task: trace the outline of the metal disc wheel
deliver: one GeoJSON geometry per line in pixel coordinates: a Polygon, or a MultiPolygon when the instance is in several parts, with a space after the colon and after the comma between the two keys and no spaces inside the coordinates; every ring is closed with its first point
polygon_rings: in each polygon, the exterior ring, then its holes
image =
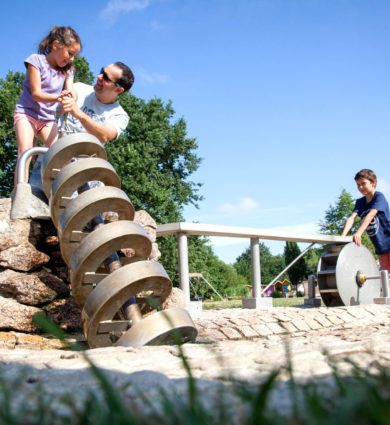
{"type": "Polygon", "coordinates": [[[104,147],[96,137],[87,133],[78,133],[59,138],[57,142],[53,144],[43,158],[43,163],[41,171],[41,175],[45,194],[49,199],[51,186],[56,176],[62,167],[69,163],[74,158],[81,158],[92,157],[106,159],[107,155],[104,147]]]}
{"type": "Polygon", "coordinates": [[[363,246],[358,246],[353,243],[345,245],[338,245],[330,246],[326,252],[321,256],[318,267],[317,278],[320,295],[323,301],[326,306],[345,306],[374,303],[374,298],[380,297],[381,289],[381,285],[378,266],[374,258],[368,249],[363,246]],[[358,272],[362,272],[367,276],[373,277],[377,275],[377,278],[367,280],[364,284],[359,285],[356,279],[358,272]]]}
{"type": "Polygon", "coordinates": [[[178,308],[173,308],[157,312],[149,316],[134,324],[116,343],[117,346],[124,346],[139,347],[147,345],[165,345],[182,344],[196,339],[197,331],[195,326],[187,310],[178,308]]]}
{"type": "Polygon", "coordinates": [[[82,313],[82,317],[84,332],[91,347],[112,345],[112,338],[120,332],[126,331],[130,326],[129,320],[123,320],[119,319],[121,309],[128,300],[133,296],[138,298],[145,299],[149,298],[158,301],[160,305],[168,296],[172,288],[172,284],[166,272],[160,263],[152,261],[140,261],[122,267],[105,277],[93,291],[89,295],[86,300],[82,313]]]}

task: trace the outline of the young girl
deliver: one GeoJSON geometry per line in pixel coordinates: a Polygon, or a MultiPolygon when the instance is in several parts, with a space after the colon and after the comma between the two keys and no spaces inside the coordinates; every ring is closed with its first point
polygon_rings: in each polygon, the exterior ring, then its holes
{"type": "Polygon", "coordinates": [[[56,121],[57,103],[65,96],[74,96],[73,85],[73,76],[72,61],[81,49],[81,41],[76,31],[69,27],[53,27],[49,34],[39,43],[38,54],[31,54],[24,62],[27,70],[22,93],[16,107],[14,115],[14,123],[18,147],[18,158],[26,150],[33,146],[34,138],[39,139],[48,147],[56,140],[58,132],[56,121]]]}

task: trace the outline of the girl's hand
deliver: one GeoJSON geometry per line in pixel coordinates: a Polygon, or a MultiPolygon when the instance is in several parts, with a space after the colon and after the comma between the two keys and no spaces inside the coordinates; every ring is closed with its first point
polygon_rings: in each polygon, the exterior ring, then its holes
{"type": "Polygon", "coordinates": [[[62,102],[63,99],[67,97],[73,97],[72,92],[69,90],[62,90],[58,98],[58,102],[62,102]]]}

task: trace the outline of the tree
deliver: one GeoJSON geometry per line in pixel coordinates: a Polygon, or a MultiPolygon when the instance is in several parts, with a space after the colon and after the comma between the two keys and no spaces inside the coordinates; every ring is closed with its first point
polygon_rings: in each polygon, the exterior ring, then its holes
{"type": "Polygon", "coordinates": [[[183,117],[173,122],[174,110],[171,102],[164,104],[161,99],[143,100],[130,95],[124,95],[120,102],[131,118],[124,135],[114,143],[108,143],[107,150],[110,161],[121,177],[123,190],[128,194],[136,209],[145,209],[160,223],[179,221],[182,217],[183,205],[192,204],[197,206],[202,197],[197,194],[201,184],[192,182],[188,179],[197,169],[201,160],[196,154],[197,144],[195,139],[187,137],[186,124],[183,117]]]}
{"type": "MultiPolygon", "coordinates": [[[[284,268],[284,264],[283,257],[280,255],[273,256],[270,251],[270,249],[262,242],[259,243],[260,251],[260,264],[261,278],[262,284],[267,284],[271,282],[284,268]]],[[[252,279],[251,252],[250,248],[247,248],[236,260],[233,266],[236,270],[238,274],[244,277],[249,285],[252,279]]]]}
{"type": "MultiPolygon", "coordinates": [[[[325,216],[324,220],[319,222],[320,232],[324,234],[333,235],[341,235],[346,220],[351,214],[354,208],[355,202],[351,195],[343,188],[334,205],[330,204],[328,209],[325,212],[325,216]]],[[[364,232],[362,236],[362,244],[365,245],[375,256],[375,249],[366,232],[364,232]]],[[[357,219],[354,224],[350,232],[351,235],[356,231],[361,223],[361,219],[357,219]]]]}
{"type": "Polygon", "coordinates": [[[312,275],[316,275],[320,256],[322,255],[323,250],[322,246],[321,248],[316,248],[312,247],[305,255],[306,269],[306,274],[307,276],[312,275]]]}
{"type": "MultiPolygon", "coordinates": [[[[202,273],[209,283],[224,297],[230,296],[245,295],[247,289],[245,285],[246,281],[243,277],[238,274],[234,267],[226,264],[217,257],[214,253],[207,237],[189,236],[188,243],[189,273],[202,273]]],[[[177,264],[178,259],[178,255],[176,238],[170,237],[159,238],[159,247],[164,246],[164,251],[160,260],[173,283],[177,286],[179,279],[177,264]],[[166,245],[160,243],[164,241],[166,245]]],[[[196,282],[194,278],[193,283],[197,295],[204,299],[208,299],[218,297],[213,290],[203,281],[196,282]]],[[[191,289],[191,296],[196,294],[191,289]]]]}
{"type": "MultiPolygon", "coordinates": [[[[215,255],[210,246],[208,238],[193,236],[188,237],[189,253],[189,268],[190,272],[195,272],[202,273],[209,283],[224,297],[228,296],[245,295],[247,289],[245,285],[245,279],[238,275],[234,267],[226,264],[215,255]]],[[[205,282],[199,281],[197,288],[198,295],[204,298],[217,298],[216,294],[205,282]]]]}
{"type": "Polygon", "coordinates": [[[24,77],[23,73],[9,71],[5,79],[0,79],[0,196],[4,197],[8,197],[12,191],[14,178],[13,177],[17,155],[17,146],[15,134],[13,127],[13,115],[16,103],[21,93],[24,77]]]}
{"type": "Polygon", "coordinates": [[[93,84],[94,80],[94,76],[92,72],[90,70],[88,61],[83,57],[81,56],[77,56],[74,60],[73,65],[75,69],[74,76],[74,81],[77,82],[82,82],[88,84],[93,84]]]}
{"type": "MultiPolygon", "coordinates": [[[[202,197],[197,194],[201,184],[192,182],[189,178],[197,169],[201,160],[196,154],[197,144],[195,138],[188,138],[186,132],[186,124],[183,118],[173,121],[174,111],[171,102],[164,104],[159,98],[146,101],[130,95],[124,95],[121,100],[121,104],[130,116],[130,121],[124,135],[114,142],[106,145],[109,160],[121,177],[122,187],[137,210],[143,209],[153,216],[157,223],[165,223],[181,221],[184,205],[192,204],[197,206],[202,197]]],[[[177,263],[177,249],[175,241],[170,238],[159,238],[159,247],[162,254],[162,263],[170,275],[176,275],[177,263]]],[[[178,283],[177,279],[173,278],[174,284],[178,283]]],[[[194,251],[192,255],[199,255],[194,251]]]]}
{"type": "MultiPolygon", "coordinates": [[[[307,270],[305,260],[302,256],[301,258],[288,269],[287,273],[289,277],[291,284],[295,286],[305,278],[307,270]]],[[[297,243],[288,241],[287,240],[284,251],[285,265],[289,265],[293,261],[301,254],[301,250],[299,248],[297,243]]]]}
{"type": "Polygon", "coordinates": [[[325,212],[325,216],[324,220],[319,222],[320,232],[324,234],[333,235],[340,235],[343,230],[345,222],[348,216],[350,216],[353,210],[355,202],[351,195],[343,188],[340,194],[336,201],[335,205],[330,204],[328,209],[325,212]]]}

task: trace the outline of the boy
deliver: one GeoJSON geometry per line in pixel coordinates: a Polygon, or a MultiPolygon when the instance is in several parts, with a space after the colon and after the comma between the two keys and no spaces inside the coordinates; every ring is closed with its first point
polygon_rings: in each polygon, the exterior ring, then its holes
{"type": "Polygon", "coordinates": [[[355,175],[355,179],[359,192],[364,196],[356,200],[355,206],[352,214],[346,221],[342,234],[342,237],[346,235],[352,227],[358,215],[362,220],[361,224],[358,229],[353,235],[353,240],[358,246],[361,245],[361,237],[364,231],[366,231],[374,245],[376,254],[378,254],[381,269],[390,271],[390,212],[388,203],[384,195],[380,192],[376,192],[377,178],[374,172],[369,169],[363,169],[355,175]]]}

